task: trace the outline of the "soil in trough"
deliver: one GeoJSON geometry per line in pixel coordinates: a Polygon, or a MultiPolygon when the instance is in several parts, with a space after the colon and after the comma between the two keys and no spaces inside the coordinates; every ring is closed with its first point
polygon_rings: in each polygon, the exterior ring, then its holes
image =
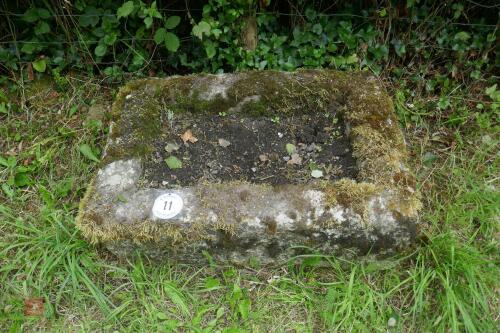
{"type": "Polygon", "coordinates": [[[160,187],[188,186],[201,182],[246,181],[254,183],[264,183],[272,185],[305,183],[314,179],[311,174],[312,170],[322,170],[323,176],[318,179],[333,180],[345,177],[355,178],[357,174],[356,163],[349,141],[345,134],[345,127],[341,119],[334,114],[296,115],[284,118],[254,117],[242,118],[237,115],[193,115],[186,113],[163,121],[164,132],[155,143],[155,151],[146,163],[146,180],[160,187]],[[164,159],[173,156],[183,163],[181,168],[170,169],[164,159]],[[192,138],[187,132],[191,130],[192,138]]]}

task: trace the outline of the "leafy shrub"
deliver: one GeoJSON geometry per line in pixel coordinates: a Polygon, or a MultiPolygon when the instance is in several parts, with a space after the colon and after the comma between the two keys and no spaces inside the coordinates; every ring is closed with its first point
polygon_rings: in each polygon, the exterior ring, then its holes
{"type": "MultiPolygon", "coordinates": [[[[498,13],[470,2],[457,1],[437,2],[428,0],[400,2],[383,1],[380,5],[365,6],[363,2],[342,1],[333,6],[329,1],[312,3],[302,0],[290,2],[243,0],[215,0],[190,2],[190,7],[186,8],[184,3],[165,4],[156,2],[103,0],[80,0],[70,7],[63,1],[58,7],[43,1],[32,1],[20,9],[9,3],[3,13],[8,20],[2,20],[0,28],[9,39],[0,44],[0,60],[4,71],[16,71],[25,66],[39,72],[56,69],[59,73],[70,68],[119,78],[128,71],[134,73],[199,71],[218,72],[251,69],[275,69],[290,70],[300,67],[365,68],[377,73],[389,70],[398,75],[404,74],[406,68],[415,75],[415,81],[427,91],[446,88],[446,80],[477,80],[485,73],[492,73],[498,61],[496,49],[498,13]],[[246,47],[242,37],[250,22],[254,22],[257,44],[252,48],[246,47]],[[440,67],[428,67],[430,61],[440,67]],[[433,77],[425,82],[425,77],[433,77]]],[[[446,107],[446,101],[442,101],[441,107],[446,107]]]]}
{"type": "Polygon", "coordinates": [[[30,63],[36,72],[45,72],[47,67],[60,69],[69,68],[91,71],[100,70],[109,75],[117,74],[124,70],[132,72],[151,66],[149,62],[153,53],[174,53],[179,47],[180,41],[174,30],[181,21],[180,16],[163,13],[158,9],[155,1],[149,4],[139,1],[129,1],[123,2],[106,0],[104,1],[77,1],[73,7],[67,10],[65,6],[47,8],[44,2],[40,5],[35,2],[23,13],[8,16],[16,30],[9,34],[14,40],[5,47],[5,43],[0,49],[0,56],[4,69],[19,70],[18,64],[30,63]]]}

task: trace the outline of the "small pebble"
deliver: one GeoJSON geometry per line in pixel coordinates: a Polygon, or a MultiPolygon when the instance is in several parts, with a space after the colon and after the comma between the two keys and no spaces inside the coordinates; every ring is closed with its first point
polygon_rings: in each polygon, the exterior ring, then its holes
{"type": "Polygon", "coordinates": [[[229,146],[230,145],[231,145],[230,141],[226,140],[222,138],[220,138],[219,137],[218,142],[220,146],[225,148],[229,146]]]}

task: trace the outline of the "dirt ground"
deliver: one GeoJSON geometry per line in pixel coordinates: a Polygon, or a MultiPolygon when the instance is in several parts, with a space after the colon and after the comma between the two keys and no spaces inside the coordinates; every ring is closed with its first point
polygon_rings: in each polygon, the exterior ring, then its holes
{"type": "Polygon", "coordinates": [[[311,170],[320,170],[324,173],[321,179],[335,180],[344,177],[355,178],[357,173],[356,164],[349,141],[345,135],[345,125],[335,114],[297,115],[279,119],[266,117],[242,118],[237,115],[210,115],[194,116],[190,114],[175,115],[175,119],[165,120],[163,125],[164,133],[155,143],[156,151],[146,163],[147,179],[159,186],[185,186],[194,184],[200,181],[245,181],[275,185],[304,183],[312,179],[311,170]],[[182,162],[182,167],[175,169],[169,168],[164,160],[172,155],[182,162]]]}

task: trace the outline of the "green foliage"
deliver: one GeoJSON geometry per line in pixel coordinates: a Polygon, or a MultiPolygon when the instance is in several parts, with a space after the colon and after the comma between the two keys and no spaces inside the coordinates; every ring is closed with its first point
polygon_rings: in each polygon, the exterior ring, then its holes
{"type": "MultiPolygon", "coordinates": [[[[404,67],[413,66],[428,61],[439,63],[439,68],[420,68],[421,75],[428,83],[425,88],[429,91],[441,89],[441,84],[434,79],[435,74],[462,80],[478,80],[486,73],[492,73],[496,62],[495,44],[498,34],[495,24],[498,18],[485,10],[480,11],[470,3],[457,1],[448,6],[430,1],[407,2],[406,6],[395,7],[388,1],[376,6],[362,6],[345,1],[332,6],[320,2],[312,4],[299,0],[287,7],[279,6],[275,2],[246,0],[210,0],[206,3],[194,2],[186,20],[153,2],[147,3],[138,0],[122,2],[110,0],[78,1],[66,12],[41,2],[34,2],[18,16],[7,17],[16,26],[15,35],[4,25],[5,33],[14,42],[0,45],[0,58],[4,70],[19,70],[19,65],[29,62],[40,66],[43,58],[46,64],[46,71],[39,66],[34,68],[39,72],[50,72],[55,68],[62,70],[69,68],[104,74],[120,80],[124,73],[179,69],[191,71],[220,72],[253,69],[271,69],[292,70],[299,67],[327,67],[343,69],[368,69],[379,75],[385,70],[404,71],[404,67]],[[258,42],[255,50],[247,50],[242,40],[247,18],[255,18],[258,42]],[[193,39],[187,43],[182,43],[180,36],[184,40],[193,39]]],[[[178,7],[181,12],[186,8],[182,5],[178,7]]],[[[440,107],[447,107],[444,100],[440,107]]]]}
{"type": "Polygon", "coordinates": [[[44,59],[38,59],[32,63],[34,69],[39,72],[45,72],[46,68],[46,60],[44,59]]]}
{"type": "Polygon", "coordinates": [[[134,1],[126,1],[122,6],[117,9],[117,15],[118,19],[122,17],[128,17],[134,10],[134,1]]]}
{"type": "Polygon", "coordinates": [[[45,3],[35,2],[18,16],[12,16],[16,29],[15,35],[6,30],[4,35],[9,35],[12,40],[12,44],[0,44],[0,70],[19,70],[19,63],[31,62],[36,72],[46,72],[46,69],[61,71],[70,68],[90,72],[101,70],[108,75],[118,78],[123,71],[133,72],[146,66],[147,61],[155,52],[162,56],[178,51],[180,41],[174,29],[180,24],[181,18],[175,15],[166,15],[158,9],[155,1],[148,4],[142,1],[129,1],[122,3],[118,1],[95,1],[78,1],[66,12],[61,13],[58,7],[52,8],[45,3]],[[153,37],[159,47],[154,48],[151,44],[153,37]]]}
{"type": "Polygon", "coordinates": [[[468,75],[473,79],[477,77],[479,67],[492,70],[495,59],[492,53],[496,32],[494,25],[484,25],[484,20],[479,20],[478,24],[462,25],[460,21],[467,12],[462,4],[454,7],[454,15],[451,19],[445,6],[431,7],[425,1],[418,5],[408,3],[405,12],[386,3],[384,7],[357,8],[353,5],[344,4],[330,15],[319,10],[321,6],[307,6],[305,2],[299,1],[301,12],[294,11],[290,15],[300,17],[299,22],[292,21],[289,28],[283,24],[283,18],[265,10],[258,11],[257,4],[250,5],[245,1],[210,0],[203,8],[202,18],[193,25],[192,35],[199,40],[206,56],[193,57],[186,53],[180,55],[182,64],[196,70],[217,72],[229,70],[256,69],[275,69],[290,70],[299,67],[324,67],[362,69],[367,68],[379,75],[388,64],[389,56],[394,54],[398,57],[393,59],[402,66],[419,59],[425,61],[442,59],[445,63],[444,68],[455,68],[455,73],[460,67],[461,75],[468,75]],[[242,45],[240,36],[244,27],[244,18],[256,15],[258,35],[258,47],[254,50],[246,50],[242,45]],[[390,29],[380,28],[390,21],[390,29]],[[425,48],[421,42],[424,35],[426,39],[425,48]]]}

